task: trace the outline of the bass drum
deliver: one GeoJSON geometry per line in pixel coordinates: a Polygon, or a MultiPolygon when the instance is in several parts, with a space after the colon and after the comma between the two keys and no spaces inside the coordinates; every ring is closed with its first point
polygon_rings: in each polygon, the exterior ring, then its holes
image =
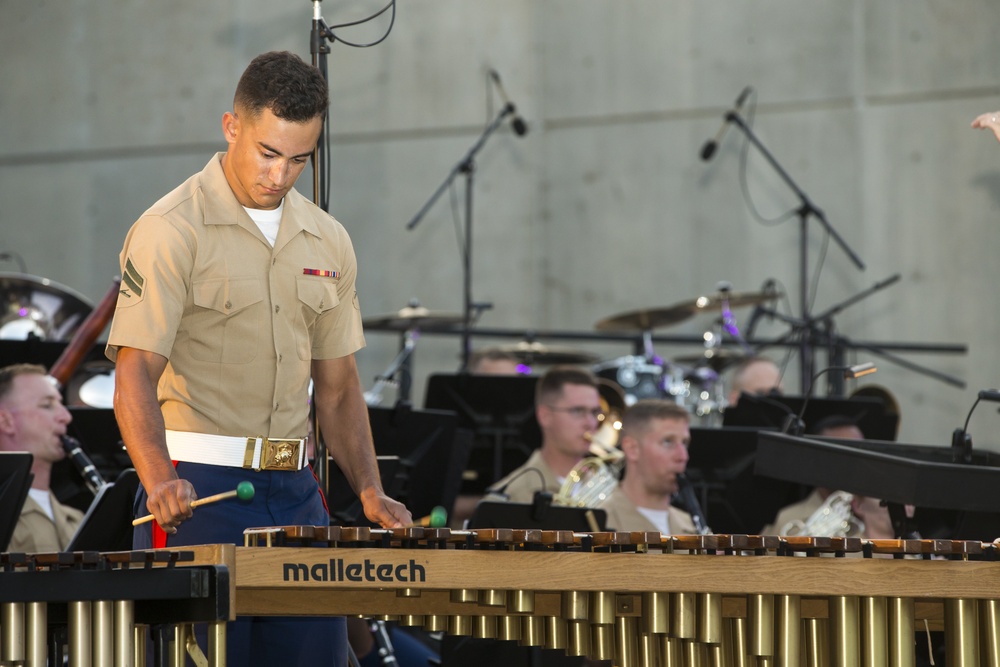
{"type": "Polygon", "coordinates": [[[670,393],[666,389],[665,374],[663,366],[640,356],[624,356],[598,364],[593,367],[593,372],[599,377],[616,383],[623,390],[625,403],[628,407],[641,399],[670,397],[670,393]]]}

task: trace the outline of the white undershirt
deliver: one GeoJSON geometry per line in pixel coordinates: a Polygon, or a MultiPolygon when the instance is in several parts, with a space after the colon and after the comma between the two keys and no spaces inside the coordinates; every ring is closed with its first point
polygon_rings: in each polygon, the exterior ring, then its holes
{"type": "Polygon", "coordinates": [[[244,208],[247,213],[255,223],[272,247],[274,246],[280,223],[284,202],[283,198],[278,207],[271,210],[244,208]]]}
{"type": "Polygon", "coordinates": [[[668,516],[668,510],[658,510],[636,506],[636,509],[652,523],[658,530],[662,534],[670,535],[668,516]]]}
{"type": "Polygon", "coordinates": [[[54,515],[51,502],[51,498],[48,490],[29,488],[29,496],[37,503],[41,506],[43,510],[50,519],[54,521],[54,515]]]}

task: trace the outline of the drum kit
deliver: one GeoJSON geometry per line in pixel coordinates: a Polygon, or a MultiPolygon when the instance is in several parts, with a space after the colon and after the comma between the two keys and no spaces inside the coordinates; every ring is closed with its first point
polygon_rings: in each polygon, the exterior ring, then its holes
{"type": "MultiPolygon", "coordinates": [[[[621,391],[626,407],[644,398],[665,398],[685,406],[699,425],[718,425],[726,402],[721,374],[751,353],[735,325],[730,309],[760,305],[778,299],[782,294],[772,290],[759,292],[733,292],[723,282],[716,292],[665,307],[627,311],[598,321],[594,328],[599,332],[638,332],[643,336],[644,354],[628,355],[602,361],[596,355],[571,347],[546,345],[532,338],[490,349],[515,358],[522,364],[529,366],[566,364],[583,365],[591,368],[602,384],[609,383],[621,391]],[[720,314],[715,330],[705,331],[704,347],[699,353],[666,360],[655,353],[652,344],[652,330],[679,324],[698,314],[720,314]],[[721,347],[724,331],[734,336],[741,347],[737,349],[721,347]]],[[[368,330],[394,331],[404,335],[411,345],[419,331],[459,331],[463,324],[462,315],[432,311],[412,304],[396,312],[363,320],[363,326],[368,330]]]]}

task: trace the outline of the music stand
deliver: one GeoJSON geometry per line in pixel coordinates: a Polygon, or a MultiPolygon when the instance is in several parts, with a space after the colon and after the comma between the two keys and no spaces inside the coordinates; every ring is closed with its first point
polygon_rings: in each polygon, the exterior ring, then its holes
{"type": "Polygon", "coordinates": [[[804,493],[801,485],[759,476],[754,471],[758,433],[762,429],[751,427],[727,427],[721,428],[691,427],[691,442],[686,472],[704,510],[706,522],[715,533],[736,534],[754,534],[771,521],[781,508],[802,498],[804,493]]]}
{"type": "Polygon", "coordinates": [[[370,406],[368,410],[376,454],[384,456],[395,456],[400,459],[403,484],[400,500],[405,503],[414,517],[429,516],[435,506],[441,506],[451,516],[469,454],[469,443],[456,438],[457,415],[452,411],[411,409],[403,403],[394,408],[386,408],[370,406]]]}
{"type": "Polygon", "coordinates": [[[742,394],[737,404],[726,408],[723,414],[723,426],[753,426],[768,427],[780,430],[789,415],[797,415],[801,412],[803,403],[807,401],[803,420],[807,428],[828,416],[842,415],[853,420],[868,440],[895,441],[898,427],[899,415],[886,410],[884,402],[879,398],[871,396],[860,396],[849,398],[810,397],[782,395],[759,396],[742,394]]]}
{"type": "Polygon", "coordinates": [[[588,513],[596,522],[598,532],[606,530],[607,512],[602,509],[564,506],[545,504],[538,506],[531,503],[500,502],[483,500],[479,502],[468,522],[468,527],[485,529],[498,528],[554,530],[568,530],[576,532],[595,532],[589,520],[588,513]]]}
{"type": "Polygon", "coordinates": [[[133,549],[133,508],[139,481],[136,471],[130,468],[121,472],[115,481],[101,487],[87,511],[65,551],[124,551],[133,549]]]}
{"type": "Polygon", "coordinates": [[[25,452],[0,452],[0,552],[6,551],[13,534],[33,479],[31,468],[33,461],[32,454],[25,452]]]}
{"type": "MultiPolygon", "coordinates": [[[[961,453],[942,447],[813,437],[805,438],[776,433],[761,432],[758,439],[755,471],[759,474],[881,499],[889,503],[890,513],[897,528],[908,524],[918,530],[922,536],[993,541],[1000,533],[1000,512],[996,510],[995,491],[1000,483],[1000,456],[991,452],[973,452],[973,463],[961,463],[961,453]],[[915,505],[916,513],[911,522],[902,520],[902,505],[915,505]]],[[[901,536],[909,531],[898,531],[901,536]]]]}
{"type": "Polygon", "coordinates": [[[534,398],[537,379],[529,376],[474,375],[470,374],[434,374],[429,377],[425,395],[425,408],[454,411],[458,417],[458,426],[473,431],[474,441],[468,467],[477,477],[469,480],[464,492],[479,494],[525,461],[533,450],[541,444],[541,434],[535,418],[534,398]]]}
{"type": "MultiPolygon", "coordinates": [[[[330,489],[327,494],[327,504],[331,518],[331,525],[377,527],[364,516],[363,505],[351,487],[339,466],[331,460],[329,467],[329,479],[330,489]]],[[[376,459],[383,488],[388,497],[397,498],[402,490],[402,479],[400,475],[401,461],[397,456],[377,456],[376,459]]]]}

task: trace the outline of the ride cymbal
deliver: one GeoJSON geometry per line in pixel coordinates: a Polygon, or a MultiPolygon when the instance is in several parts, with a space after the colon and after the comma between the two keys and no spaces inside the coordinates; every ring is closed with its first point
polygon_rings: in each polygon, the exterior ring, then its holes
{"type": "Polygon", "coordinates": [[[395,313],[364,319],[362,323],[364,329],[374,330],[397,331],[402,332],[414,329],[431,330],[449,330],[461,325],[464,321],[463,315],[459,314],[431,311],[421,306],[407,306],[395,313]]]}
{"type": "Polygon", "coordinates": [[[677,363],[687,366],[696,367],[702,367],[706,366],[719,373],[746,358],[748,356],[743,352],[738,350],[722,349],[707,349],[702,354],[681,356],[673,359],[677,363]]]}
{"type": "Polygon", "coordinates": [[[666,307],[660,308],[643,309],[621,313],[599,321],[595,325],[596,330],[633,330],[646,331],[679,323],[699,313],[720,308],[727,299],[730,308],[742,307],[756,305],[775,300],[782,295],[778,292],[748,292],[744,293],[721,291],[712,294],[701,296],[666,307]]]}

